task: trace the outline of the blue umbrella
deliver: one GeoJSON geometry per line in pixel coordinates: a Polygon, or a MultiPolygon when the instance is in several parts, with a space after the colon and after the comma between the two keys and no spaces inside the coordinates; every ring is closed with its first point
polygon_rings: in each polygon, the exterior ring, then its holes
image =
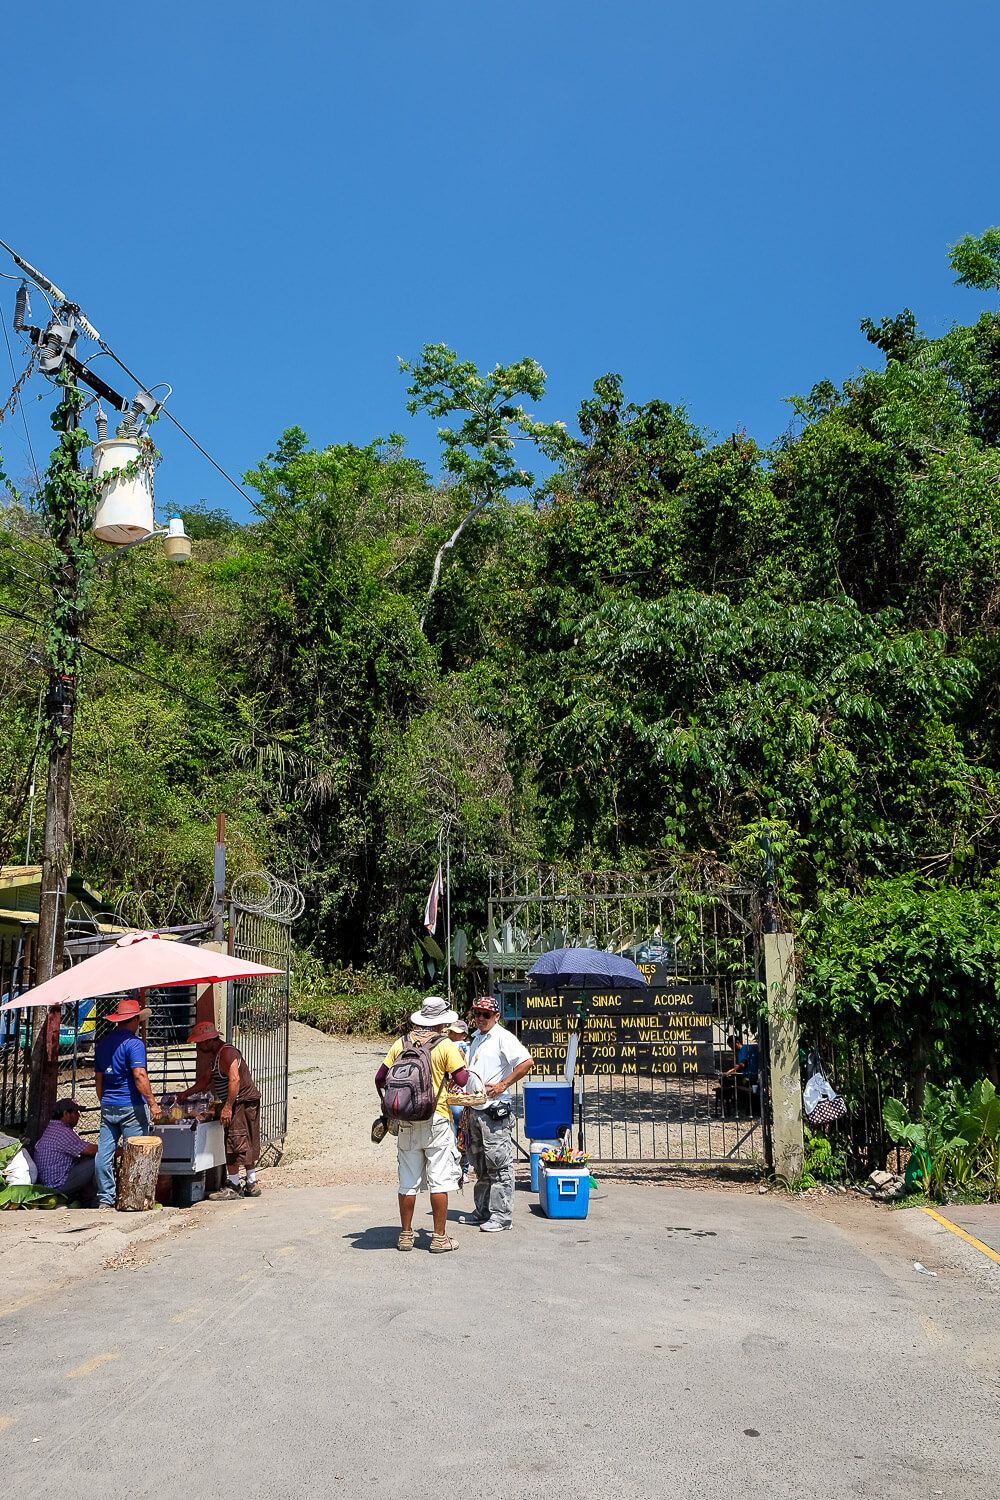
{"type": "Polygon", "coordinates": [[[619,955],[594,949],[579,947],[568,947],[553,950],[542,955],[529,971],[528,977],[541,986],[577,989],[590,987],[597,983],[606,983],[618,988],[643,988],[649,982],[632,961],[619,955]]]}

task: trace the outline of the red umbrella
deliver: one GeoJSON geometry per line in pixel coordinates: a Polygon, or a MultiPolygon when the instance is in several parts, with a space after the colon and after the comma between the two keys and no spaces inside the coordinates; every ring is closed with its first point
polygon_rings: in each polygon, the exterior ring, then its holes
{"type": "Polygon", "coordinates": [[[282,970],[233,958],[192,944],[164,939],[157,933],[139,932],[125,935],[99,953],[0,1006],[0,1010],[42,1006],[60,1006],[96,997],[130,990],[204,984],[261,976],[283,974],[282,970]]]}

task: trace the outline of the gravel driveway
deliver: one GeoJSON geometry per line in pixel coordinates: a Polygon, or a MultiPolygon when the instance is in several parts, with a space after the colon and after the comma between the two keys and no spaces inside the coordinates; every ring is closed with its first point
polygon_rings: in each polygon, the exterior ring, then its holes
{"type": "Polygon", "coordinates": [[[396,1153],[392,1139],[373,1146],[369,1129],[379,1110],[372,1077],[387,1051],[388,1039],[353,1039],[330,1036],[298,1022],[291,1022],[289,1037],[289,1129],[280,1166],[267,1174],[275,1185],[308,1186],[394,1182],[396,1177],[396,1153]]]}

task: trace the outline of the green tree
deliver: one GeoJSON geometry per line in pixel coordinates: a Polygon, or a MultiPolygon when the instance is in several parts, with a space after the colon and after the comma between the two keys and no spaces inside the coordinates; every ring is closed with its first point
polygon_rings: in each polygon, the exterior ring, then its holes
{"type": "Polygon", "coordinates": [[[412,544],[421,542],[423,518],[435,499],[420,465],[378,444],[309,450],[302,433],[292,432],[247,479],[260,493],[262,517],[243,562],[243,677],[268,738],[280,737],[285,745],[283,768],[272,766],[268,796],[307,897],[313,936],[322,954],[360,961],[376,937],[387,874],[376,787],[385,741],[428,704],[436,670],[418,626],[415,605],[397,586],[413,562],[412,544]]]}
{"type": "Polygon", "coordinates": [[[472,361],[462,361],[444,344],[427,344],[415,362],[400,361],[401,369],[410,375],[407,408],[412,414],[423,409],[433,418],[455,418],[455,424],[439,427],[444,469],[459,488],[463,503],[462,518],[437,550],[419,626],[423,631],[440,578],[445,555],[455,547],[465,529],[488,505],[519,490],[532,490],[536,478],[516,457],[518,442],[527,443],[553,462],[564,456],[573,446],[563,423],[541,423],[526,412],[521,399],[542,400],[547,376],[536,360],[528,357],[507,366],[498,364],[483,375],[472,361]]]}
{"type": "Polygon", "coordinates": [[[826,893],[800,924],[805,971],[799,1002],[807,1025],[816,1016],[839,1035],[864,1036],[883,1070],[893,1069],[908,1080],[918,1099],[928,1073],[972,1079],[997,1066],[996,1016],[1000,997],[1000,888],[993,879],[978,886],[955,885],[910,873],[872,882],[856,894],[838,890],[826,893]]]}
{"type": "Polygon", "coordinates": [[[979,236],[966,235],[949,249],[949,257],[952,269],[956,272],[956,284],[983,290],[1000,290],[1000,227],[989,227],[979,236]]]}

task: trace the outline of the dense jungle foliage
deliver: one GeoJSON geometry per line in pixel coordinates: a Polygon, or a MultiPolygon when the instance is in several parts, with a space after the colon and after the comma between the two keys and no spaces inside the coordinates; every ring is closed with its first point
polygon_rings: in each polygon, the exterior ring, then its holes
{"type": "MultiPolygon", "coordinates": [[[[196,542],[190,566],[171,569],[152,545],[119,555],[95,571],[75,749],[75,867],[113,903],[123,891],[147,891],[158,918],[196,907],[209,878],[215,812],[227,810],[232,868],[260,865],[295,876],[309,900],[301,935],[319,961],[420,981],[412,953],[444,818],[451,821],[454,920],[480,932],[490,865],[542,861],[579,868],[716,865],[758,880],[764,831],[775,848],[782,905],[801,935],[803,1000],[813,1013],[864,1027],[887,1045],[912,1035],[916,1059],[967,1073],[995,1066],[1000,912],[1000,317],[994,310],[931,340],[908,311],[864,324],[875,365],[795,399],[789,432],[768,452],[738,430],[719,440],[666,400],[631,403],[617,374],[602,375],[571,426],[534,420],[546,376],[532,359],[484,373],[434,344],[403,369],[411,406],[441,425],[443,478],[435,480],[393,440],[327,445],[291,429],[247,476],[259,509],[250,525],[198,506],[183,512],[196,542]]],[[[0,738],[0,859],[24,859],[49,603],[44,516],[11,483],[0,532],[3,722],[0,738]]],[[[992,231],[951,251],[959,281],[992,294],[997,290],[1000,236],[992,231]]]]}

